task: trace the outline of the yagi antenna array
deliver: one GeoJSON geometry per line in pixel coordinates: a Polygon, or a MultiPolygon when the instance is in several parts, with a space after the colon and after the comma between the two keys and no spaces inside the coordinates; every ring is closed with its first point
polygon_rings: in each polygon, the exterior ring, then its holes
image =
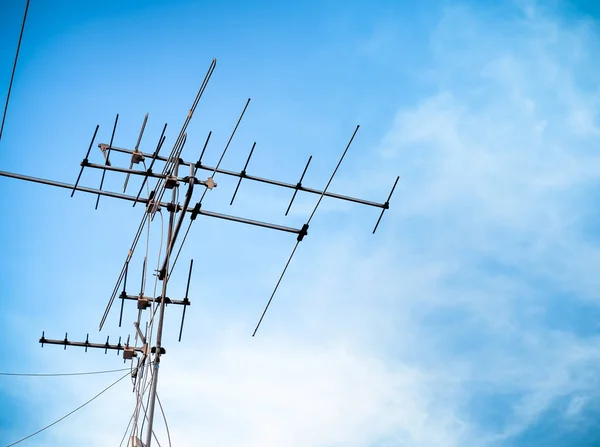
{"type": "MultiPolygon", "coordinates": [[[[373,229],[375,233],[396,187],[399,177],[395,181],[386,201],[380,203],[330,192],[329,188],[358,131],[356,127],[323,190],[307,187],[302,183],[312,160],[310,156],[297,183],[289,183],[248,174],[247,169],[256,146],[254,141],[242,170],[238,172],[221,168],[221,163],[233,139],[250,102],[248,99],[216,164],[212,166],[204,164],[203,157],[212,133],[208,134],[197,163],[180,158],[187,139],[187,128],[216,66],[216,60],[213,60],[169,154],[165,156],[160,154],[166,140],[166,123],[152,152],[143,152],[140,147],[148,119],[148,113],[144,118],[137,140],[132,150],[113,145],[120,115],[116,115],[109,142],[98,144],[104,159],[99,163],[90,162],[90,155],[99,127],[95,129],[74,184],[70,184],[12,173],[0,171],[0,176],[9,177],[69,189],[72,196],[78,191],[96,195],[96,210],[101,196],[130,201],[134,207],[138,203],[146,205],[141,220],[99,324],[100,331],[104,326],[115,300],[120,298],[119,328],[122,322],[125,301],[137,302],[138,317],[135,323],[135,341],[132,345],[128,336],[127,343],[110,344],[108,337],[105,343],[90,343],[88,338],[83,342],[75,342],[68,339],[47,339],[43,332],[39,343],[79,347],[121,351],[125,359],[138,358],[138,365],[153,365],[148,408],[148,420],[145,446],[149,447],[152,440],[152,428],[159,364],[166,351],[162,346],[163,325],[166,305],[183,306],[179,335],[181,342],[187,306],[192,305],[188,297],[193,265],[193,259],[190,263],[184,299],[174,299],[167,295],[168,283],[192,224],[199,215],[246,224],[296,235],[296,242],[258,321],[252,335],[254,337],[261,325],[297,249],[308,233],[309,226],[324,197],[353,202],[382,210],[373,229]],[[203,200],[208,191],[217,187],[215,175],[237,177],[237,183],[230,201],[232,206],[243,180],[294,190],[285,212],[287,216],[299,192],[318,195],[317,203],[303,225],[297,228],[214,212],[202,208],[203,200]],[[129,266],[145,228],[151,224],[157,212],[168,212],[168,233],[160,266],[156,272],[157,280],[163,283],[157,296],[149,296],[144,289],[148,271],[147,258],[143,261],[140,293],[134,294],[127,292],[129,266]],[[85,168],[100,170],[102,174],[98,189],[79,185],[85,168]],[[103,190],[106,173],[124,174],[122,193],[103,190]],[[130,155],[129,167],[114,166],[111,156],[112,152],[130,155]],[[142,177],[141,185],[136,195],[125,194],[131,176],[142,177]],[[141,327],[141,316],[146,309],[150,310],[149,324],[141,327]],[[198,188],[203,189],[200,198],[193,204],[193,196],[198,188]],[[187,230],[181,238],[181,230],[188,216],[187,230]],[[181,188],[185,190],[181,204],[178,193],[181,188]],[[207,177],[197,176],[200,171],[206,171],[207,177]],[[145,186],[149,191],[148,197],[143,196],[145,186]]],[[[137,393],[144,393],[146,388],[137,386],[137,393]]],[[[132,433],[132,438],[137,439],[137,433],[132,433]]],[[[136,414],[141,413],[136,406],[136,414]]]]}

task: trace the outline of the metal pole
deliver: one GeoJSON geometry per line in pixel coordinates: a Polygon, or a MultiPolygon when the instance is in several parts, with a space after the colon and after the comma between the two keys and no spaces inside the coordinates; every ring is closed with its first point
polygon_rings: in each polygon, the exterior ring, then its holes
{"type": "MultiPolygon", "coordinates": [[[[150,400],[148,410],[148,422],[145,447],[150,447],[152,439],[155,404],[157,393],[157,387],[159,368],[160,364],[162,336],[165,308],[165,298],[167,295],[167,286],[169,278],[168,274],[163,278],[162,297],[160,304],[158,326],[156,336],[154,363],[154,372],[152,378],[150,393],[150,400]]],[[[172,205],[170,213],[168,231],[168,242],[167,247],[172,243],[174,227],[175,215],[177,211],[176,200],[176,191],[177,185],[172,188],[172,205]]],[[[165,260],[166,271],[168,272],[169,256],[168,247],[167,249],[165,260]]],[[[177,176],[179,163],[177,159],[173,175],[177,176]]]]}

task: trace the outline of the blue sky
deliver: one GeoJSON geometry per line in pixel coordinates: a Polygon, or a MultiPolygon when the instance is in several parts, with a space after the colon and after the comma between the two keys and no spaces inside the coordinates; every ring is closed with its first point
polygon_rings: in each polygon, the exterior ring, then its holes
{"type": "MultiPolygon", "coordinates": [[[[204,160],[215,163],[248,96],[253,99],[222,166],[240,170],[254,140],[257,144],[248,173],[296,182],[309,155],[314,157],[304,184],[322,188],[357,123],[362,126],[331,189],[382,202],[397,174],[402,175],[391,207],[375,236],[370,234],[378,213],[372,209],[326,200],[316,215],[256,339],[249,337],[294,243],[294,237],[204,218],[195,222],[173,281],[172,296],[183,296],[187,261],[194,257],[195,269],[183,343],[176,341],[180,310],[168,308],[166,350],[159,385],[174,445],[269,446],[598,446],[600,399],[599,275],[600,91],[596,67],[600,66],[599,13],[594,2],[325,2],[116,2],[31,2],[6,127],[0,145],[0,169],[73,183],[96,123],[100,124],[99,141],[108,142],[115,114],[120,113],[115,146],[133,147],[146,111],[149,119],[141,149],[152,152],[164,124],[168,121],[167,142],[173,143],[212,57],[218,58],[216,71],[190,125],[184,158],[196,160],[209,129],[214,132],[204,160]]],[[[0,321],[3,350],[1,372],[53,372],[120,368],[124,364],[114,355],[37,345],[39,334],[103,340],[134,332],[130,325],[118,328],[116,311],[101,334],[95,331],[141,216],[141,209],[105,198],[94,212],[94,197],[0,178],[0,217],[4,303],[0,321]]],[[[118,377],[96,376],[74,379],[0,378],[0,444],[5,445],[55,420],[95,394],[118,377]]],[[[91,405],[23,445],[118,445],[135,403],[128,384],[123,383],[91,405]]],[[[208,193],[205,208],[298,227],[304,222],[317,198],[300,196],[288,218],[283,216],[289,192],[244,182],[233,207],[228,205],[235,182],[217,176],[218,188],[208,193]]],[[[7,88],[25,2],[11,1],[0,5],[0,87],[7,88]]],[[[99,173],[85,171],[82,184],[96,188],[99,173]]],[[[159,221],[152,228],[151,258],[158,251],[159,221]]],[[[123,179],[113,174],[104,185],[119,191],[123,179]]],[[[94,147],[91,160],[101,161],[101,153],[94,147]]],[[[130,307],[123,321],[136,318],[130,307]]],[[[156,432],[165,440],[161,421],[156,432]]]]}

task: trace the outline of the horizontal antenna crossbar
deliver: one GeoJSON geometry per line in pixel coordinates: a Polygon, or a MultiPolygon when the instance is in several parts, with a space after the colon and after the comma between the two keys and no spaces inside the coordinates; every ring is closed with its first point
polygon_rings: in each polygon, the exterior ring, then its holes
{"type": "MultiPolygon", "coordinates": [[[[74,185],[66,183],[35,177],[3,171],[0,171],[0,176],[23,180],[38,183],[49,185],[71,190],[75,190],[89,193],[96,194],[129,201],[134,202],[137,198],[125,194],[108,191],[99,190],[81,186],[74,187],[74,185]]],[[[296,234],[301,233],[300,229],[259,221],[233,216],[205,210],[188,207],[185,212],[187,212],[245,224],[296,234]]],[[[140,198],[136,201],[148,204],[149,200],[145,198],[140,198]]],[[[162,202],[158,205],[166,208],[170,204],[162,202]]]]}
{"type": "MultiPolygon", "coordinates": [[[[343,200],[384,209],[385,204],[338,194],[326,191],[323,195],[323,191],[298,185],[260,177],[238,172],[231,171],[219,168],[216,168],[205,165],[188,162],[181,160],[179,165],[193,165],[200,169],[236,177],[273,185],[319,195],[343,200]]],[[[110,150],[128,154],[133,154],[132,150],[112,146],[110,150]]],[[[169,160],[165,157],[157,156],[156,159],[165,162],[169,160]]],[[[146,157],[152,157],[152,154],[141,153],[146,157]]],[[[100,146],[109,147],[105,143],[100,146]]]]}
{"type": "Polygon", "coordinates": [[[71,346],[89,348],[95,348],[109,350],[113,350],[122,351],[126,348],[131,349],[138,352],[144,352],[144,347],[135,347],[125,344],[93,343],[87,342],[81,342],[66,340],[60,340],[48,339],[43,337],[38,341],[42,344],[51,344],[65,346],[71,346]]]}
{"type": "MultiPolygon", "coordinates": [[[[166,304],[184,305],[186,306],[192,303],[188,300],[178,300],[170,299],[168,296],[165,301],[166,304]]],[[[118,297],[122,299],[132,300],[136,300],[136,301],[140,299],[140,295],[132,295],[122,294],[118,297]]],[[[143,296],[142,299],[148,300],[148,302],[155,302],[160,303],[163,297],[157,297],[155,298],[143,296]]]]}

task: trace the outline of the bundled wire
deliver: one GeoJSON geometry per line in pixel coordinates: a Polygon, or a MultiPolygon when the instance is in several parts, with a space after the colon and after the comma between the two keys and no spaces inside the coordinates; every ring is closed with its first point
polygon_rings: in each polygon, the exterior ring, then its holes
{"type": "Polygon", "coordinates": [[[24,437],[12,443],[7,445],[6,447],[10,447],[18,444],[40,433],[57,424],[63,420],[70,416],[90,403],[121,381],[127,377],[131,373],[127,372],[127,373],[105,388],[93,397],[84,403],[62,417],[31,434],[24,437]]]}
{"type": "Polygon", "coordinates": [[[59,373],[16,373],[0,372],[0,376],[9,376],[32,377],[50,377],[73,376],[91,375],[104,374],[118,372],[126,371],[130,371],[130,368],[123,368],[121,369],[108,370],[85,372],[59,373]]]}

